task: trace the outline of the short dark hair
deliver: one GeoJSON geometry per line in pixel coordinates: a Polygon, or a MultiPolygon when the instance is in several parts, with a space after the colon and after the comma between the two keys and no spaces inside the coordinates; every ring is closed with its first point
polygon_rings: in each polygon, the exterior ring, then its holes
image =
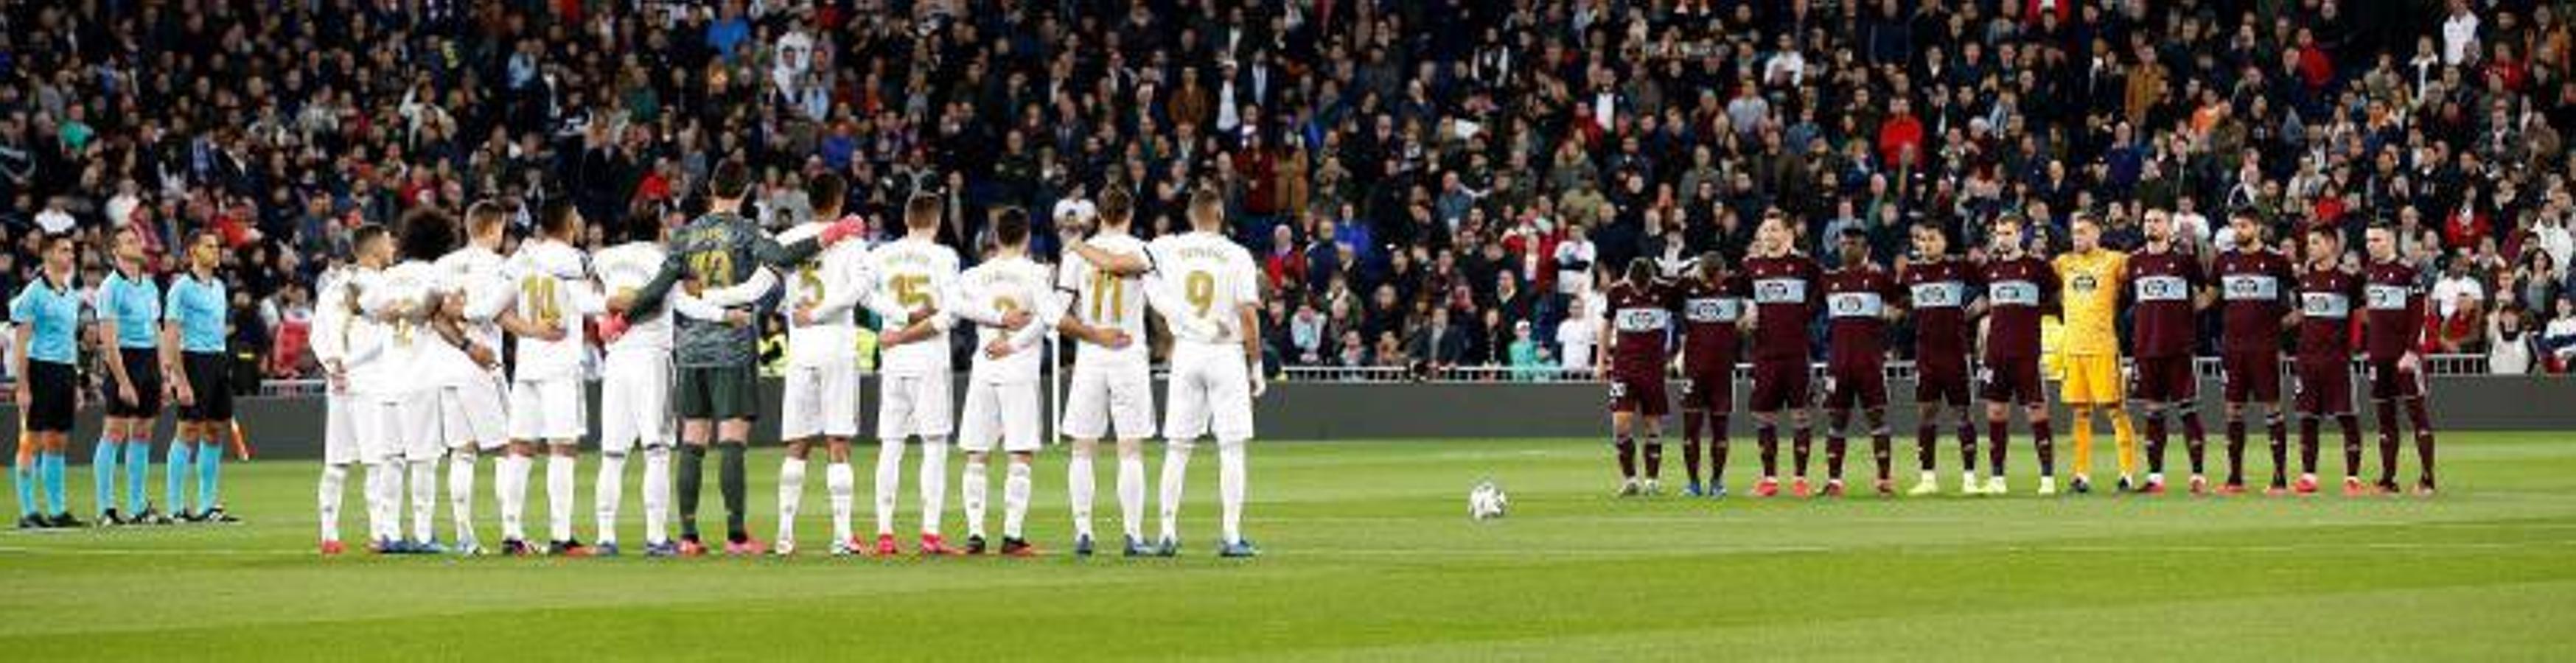
{"type": "Polygon", "coordinates": [[[382,225],[370,223],[359,227],[353,232],[351,246],[354,249],[362,248],[376,241],[388,239],[388,230],[382,225]]]}
{"type": "Polygon", "coordinates": [[[749,166],[738,160],[726,159],[718,164],[713,171],[710,182],[710,196],[719,199],[740,199],[747,193],[752,177],[749,166]]]}
{"type": "Polygon", "coordinates": [[[1006,207],[1001,210],[994,226],[995,238],[1001,246],[1020,246],[1028,240],[1030,233],[1030,221],[1026,211],[1018,207],[1006,207]]]}
{"type": "Polygon", "coordinates": [[[623,242],[658,242],[661,237],[662,215],[656,210],[649,207],[639,207],[628,214],[617,234],[623,242]]]}
{"type": "Polygon", "coordinates": [[[567,198],[552,198],[541,204],[539,219],[539,229],[547,236],[569,241],[578,239],[565,236],[573,220],[577,218],[578,210],[567,198]]]}
{"type": "Polygon", "coordinates": [[[846,181],[839,174],[826,172],[806,181],[806,193],[811,207],[818,215],[829,214],[836,215],[841,212],[847,187],[846,181]]]}

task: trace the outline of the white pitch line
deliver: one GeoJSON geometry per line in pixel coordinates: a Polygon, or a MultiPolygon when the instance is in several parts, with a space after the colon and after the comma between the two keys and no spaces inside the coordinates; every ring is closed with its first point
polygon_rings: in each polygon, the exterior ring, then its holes
{"type": "MultiPolygon", "coordinates": [[[[2051,554],[2155,553],[2297,553],[2302,552],[2508,550],[2542,548],[2576,547],[2576,539],[2516,542],[2391,542],[2233,546],[2211,545],[1986,545],[1971,541],[1945,545],[1888,547],[1867,545],[1836,546],[1788,545],[1613,549],[1558,549],[1539,552],[1516,549],[1481,550],[1400,548],[1293,548],[1274,551],[1275,556],[1293,557],[1534,558],[1575,558],[1849,552],[1917,556],[1947,556],[1998,553],[2051,554]]],[[[37,548],[0,546],[0,555],[138,557],[179,556],[319,557],[311,551],[283,549],[179,549],[37,548]]],[[[497,556],[466,558],[449,555],[378,556],[354,551],[346,558],[424,558],[437,560],[510,559],[497,556]]]]}

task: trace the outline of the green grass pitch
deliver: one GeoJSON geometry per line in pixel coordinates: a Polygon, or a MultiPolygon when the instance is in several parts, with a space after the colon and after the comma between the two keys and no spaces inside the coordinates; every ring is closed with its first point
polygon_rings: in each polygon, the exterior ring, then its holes
{"type": "MultiPolygon", "coordinates": [[[[9,660],[402,659],[727,659],[1200,658],[1409,660],[1766,658],[1845,659],[2562,660],[2576,639],[2576,443],[2563,433],[2446,435],[2445,493],[2437,498],[2031,497],[2027,446],[2014,450],[2016,497],[1757,501],[1741,497],[1755,465],[1751,445],[1739,442],[1731,472],[1737,498],[1614,500],[1607,452],[1595,441],[1258,442],[1249,530],[1268,554],[1251,562],[1214,558],[1214,459],[1205,449],[1194,464],[1182,560],[1071,559],[1059,451],[1042,456],[1031,534],[1051,552],[1045,559],[830,559],[819,470],[810,481],[800,558],[641,560],[637,498],[627,498],[629,558],[610,560],[314,557],[313,463],[260,462],[228,468],[228,499],[248,525],[0,534],[0,649],[9,660]],[[1494,523],[1464,517],[1466,489],[1488,475],[1512,491],[1514,513],[1494,523]]],[[[754,457],[753,528],[765,537],[773,523],[775,450],[754,457]]],[[[1104,462],[1099,524],[1114,536],[1117,515],[1104,462]]],[[[74,469],[73,503],[88,510],[87,471],[74,469]]],[[[362,537],[363,513],[352,490],[345,530],[362,537]]],[[[577,528],[590,535],[587,466],[577,528]]],[[[907,485],[899,528],[911,528],[917,509],[907,485]]],[[[859,529],[870,528],[863,466],[859,529]]],[[[720,519],[710,478],[706,516],[720,519]]],[[[530,527],[544,528],[541,498],[530,527]]]]}

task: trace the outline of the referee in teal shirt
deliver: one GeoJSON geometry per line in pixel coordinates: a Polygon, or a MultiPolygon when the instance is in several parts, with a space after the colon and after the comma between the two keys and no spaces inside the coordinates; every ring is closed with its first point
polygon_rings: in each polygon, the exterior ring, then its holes
{"type": "Polygon", "coordinates": [[[223,449],[218,436],[228,433],[232,413],[231,363],[227,356],[228,299],[224,284],[217,275],[223,248],[213,231],[199,231],[190,241],[187,270],[171,281],[163,309],[163,361],[179,410],[179,424],[168,456],[165,492],[174,516],[188,522],[238,522],[222,508],[219,491],[219,475],[223,449]],[[193,511],[184,499],[184,482],[192,459],[196,465],[197,497],[193,511]]]}
{"type": "Polygon", "coordinates": [[[22,429],[13,474],[21,516],[16,525],[22,529],[78,527],[86,525],[69,513],[65,488],[65,450],[80,396],[77,373],[77,339],[82,297],[72,282],[76,246],[69,235],[49,235],[43,239],[42,274],[10,300],[10,315],[15,327],[10,363],[15,380],[14,399],[22,429]],[[37,501],[38,483],[45,502],[40,506],[37,501]]]}

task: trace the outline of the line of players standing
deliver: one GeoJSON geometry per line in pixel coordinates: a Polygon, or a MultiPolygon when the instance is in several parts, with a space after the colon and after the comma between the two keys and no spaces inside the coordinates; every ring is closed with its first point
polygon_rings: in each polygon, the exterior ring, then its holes
{"type": "MultiPolygon", "coordinates": [[[[1884,372],[1890,323],[1913,318],[1920,479],[1908,494],[1937,495],[1936,447],[1944,412],[1955,412],[1962,495],[2005,494],[2010,412],[2023,409],[2035,442],[2039,494],[2055,494],[2054,443],[2041,373],[2041,320],[2073,295],[2106,297],[2089,322],[2069,313],[2067,334],[2100,334],[2114,352],[2090,372],[2070,361],[2068,399],[2081,417],[2100,405],[2126,433],[2119,406],[2116,310],[2133,311],[2131,395],[2147,413],[2149,475],[2139,491],[2163,493],[2167,413],[2179,415],[2189,451],[2191,492],[2243,493],[2247,412],[2264,409],[2274,469],[2267,494],[2314,493],[2320,421],[2334,418],[2343,434],[2347,494],[2397,493],[2398,408],[2411,418],[2420,469],[2415,491],[2429,495],[2435,490],[2433,434],[2416,350],[2425,296],[2414,269],[2399,256],[2391,229],[2370,227],[2361,274],[2344,267],[2339,232],[2326,226],[2305,231],[2299,262],[2264,245],[2266,224],[2248,212],[2230,218],[2236,245],[2205,261],[2178,246],[2172,220],[2160,210],[2145,214],[2146,250],[2127,256],[2107,251],[2121,267],[2061,284],[2061,268],[2024,249],[2025,220],[2008,215],[1992,224],[1990,249],[1981,263],[1953,254],[1945,229],[1928,223],[1911,228],[1914,255],[1893,272],[1878,265],[1857,230],[1838,238],[1838,266],[1830,271],[1796,249],[1797,223],[1774,209],[1762,219],[1751,254],[1733,271],[1715,254],[1702,255],[1678,282],[1661,281],[1650,261],[1636,260],[1602,298],[1602,337],[1610,341],[1598,371],[1607,378],[1622,496],[1660,492],[1662,418],[1667,412],[1668,338],[1680,339],[1687,495],[1723,496],[1736,362],[1749,354],[1753,390],[1748,403],[1760,444],[1761,475],[1751,493],[1766,498],[1782,491],[1777,458],[1782,419],[1794,430],[1792,494],[1842,495],[1845,447],[1855,408],[1870,426],[1876,493],[1894,494],[1884,372]],[[2222,312],[2228,472],[2222,485],[2207,480],[2193,352],[2197,312],[2215,306],[2222,312]],[[1816,489],[1807,477],[1811,451],[1809,322],[1822,315],[1828,343],[1822,406],[1829,414],[1825,483],[1816,489]],[[2352,404],[2351,367],[2358,322],[2379,426],[2380,475],[2362,479],[2362,443],[2352,404]],[[1987,477],[1978,478],[1977,429],[1970,416],[1970,353],[1981,348],[1977,392],[1985,403],[1987,477]],[[2295,408],[2282,407],[2283,332],[2293,332],[2295,408]],[[2300,475],[2290,480],[2285,409],[2294,409],[2300,421],[2300,475]],[[1706,485],[1700,478],[1703,431],[1714,436],[1706,485]],[[2079,390],[2072,381],[2088,371],[2110,387],[2079,390]],[[1640,427],[1645,472],[1639,480],[1640,427]]],[[[2080,215],[2071,225],[2077,252],[2098,252],[2098,222],[2080,215]]]]}
{"type": "Polygon", "coordinates": [[[499,453],[494,472],[505,554],[615,555],[626,457],[641,448],[647,556],[694,556],[709,551],[696,518],[704,460],[715,451],[726,517],[724,552],[792,554],[807,462],[816,447],[826,452],[836,554],[898,554],[893,519],[907,440],[920,438],[921,554],[984,553],[988,455],[999,445],[1008,457],[1001,553],[1035,554],[1022,532],[1038,435],[1039,342],[1053,330],[1080,341],[1063,429],[1075,441],[1069,478],[1078,554],[1091,554],[1092,454],[1113,423],[1119,444],[1118,492],[1128,556],[1178,554],[1177,520],[1189,453],[1201,435],[1218,441],[1224,556],[1257,555],[1240,529],[1253,398],[1262,391],[1257,344],[1258,272],[1246,251],[1224,238],[1221,200],[1203,191],[1189,209],[1195,231],[1144,242],[1126,234],[1128,203],[1122,191],[1103,196],[1098,233],[1069,232],[1067,264],[1055,275],[1025,255],[1030,224],[1022,211],[1007,210],[996,224],[994,254],[960,274],[955,250],[936,242],[944,205],[936,195],[917,195],[904,210],[905,237],[872,247],[852,240],[867,223],[840,213],[842,182],[827,174],[808,187],[817,220],[773,236],[737,213],[752,182],[747,167],[729,160],[715,168],[707,194],[713,211],[674,229],[647,215],[620,224],[621,243],[586,257],[571,245],[585,222],[569,204],[549,203],[538,212],[537,233],[506,259],[498,254],[509,212],[487,201],[466,211],[464,247],[453,247],[455,223],[435,214],[406,218],[399,238],[380,226],[360,230],[355,265],[325,278],[316,346],[332,379],[329,437],[318,499],[323,554],[340,554],[339,509],[348,472],[363,466],[371,548],[379,553],[481,553],[472,517],[478,453],[499,453]],[[744,454],[758,403],[755,315],[784,317],[789,338],[787,380],[778,412],[789,452],[780,467],[778,540],[767,547],[751,537],[746,521],[744,454]],[[852,534],[851,440],[858,432],[858,310],[880,318],[881,367],[873,547],[852,534]],[[1143,538],[1143,442],[1155,436],[1143,314],[1150,302],[1174,335],[1160,496],[1161,536],[1143,538]],[[594,488],[597,544],[573,536],[574,467],[587,419],[580,369],[585,319],[594,319],[603,346],[600,462],[594,488]],[[969,536],[962,551],[941,538],[951,430],[968,460],[961,491],[969,536]],[[948,332],[963,323],[979,334],[961,424],[952,421],[948,332]],[[523,524],[530,468],[538,455],[547,458],[548,544],[538,549],[523,524]],[[438,544],[433,527],[437,463],[446,458],[455,545],[438,544]],[[668,531],[675,478],[680,536],[668,531]],[[504,367],[498,348],[514,341],[514,365],[504,367]]]}

